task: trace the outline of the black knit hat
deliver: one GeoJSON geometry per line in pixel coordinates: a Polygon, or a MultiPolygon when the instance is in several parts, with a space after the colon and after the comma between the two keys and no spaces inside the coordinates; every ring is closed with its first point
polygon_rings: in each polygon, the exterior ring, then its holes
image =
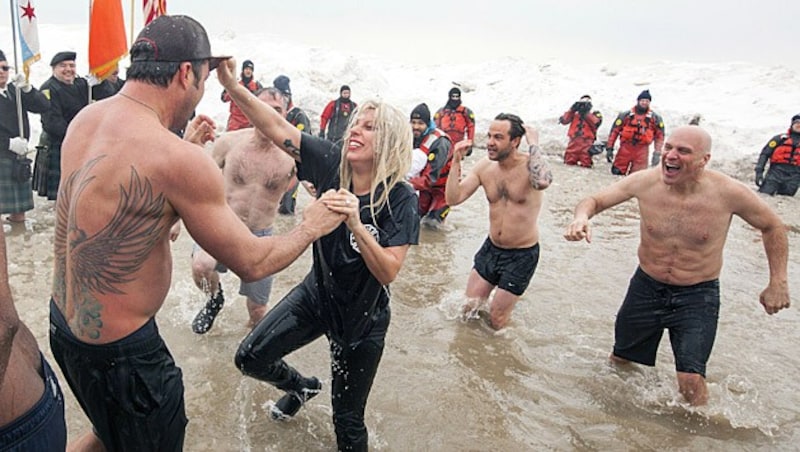
{"type": "Polygon", "coordinates": [[[74,61],[76,58],[76,52],[72,51],[64,51],[56,53],[52,59],[51,58],[50,66],[53,67],[64,61],[74,61]]]}
{"type": "Polygon", "coordinates": [[[3,51],[1,49],[0,52],[0,61],[7,61],[6,58],[6,57],[3,51]]]}
{"type": "Polygon", "coordinates": [[[244,60],[242,64],[242,71],[247,68],[253,69],[254,71],[254,65],[252,61],[250,60],[244,60]]]}
{"type": "Polygon", "coordinates": [[[652,100],[651,94],[650,94],[649,90],[645,90],[641,92],[637,98],[637,102],[638,101],[643,99],[652,100]]]}
{"type": "Polygon", "coordinates": [[[421,103],[414,108],[411,113],[410,119],[418,119],[422,121],[426,124],[430,123],[431,116],[430,111],[428,107],[425,103],[421,103]]]}
{"type": "Polygon", "coordinates": [[[280,75],[273,80],[273,86],[284,94],[284,95],[291,96],[290,81],[289,77],[285,75],[280,75]]]}
{"type": "Polygon", "coordinates": [[[459,88],[455,87],[454,87],[450,89],[448,93],[448,97],[450,97],[456,94],[460,96],[461,95],[461,91],[459,88]]]}
{"type": "Polygon", "coordinates": [[[793,116],[791,120],[791,123],[794,123],[796,121],[800,121],[800,114],[797,114],[793,116]]]}
{"type": "Polygon", "coordinates": [[[209,70],[216,69],[222,60],[229,58],[228,56],[212,56],[208,36],[203,26],[192,17],[181,15],[162,15],[150,22],[140,33],[130,49],[131,62],[179,62],[209,59],[209,70]]]}
{"type": "Polygon", "coordinates": [[[350,87],[347,85],[342,85],[340,88],[340,94],[344,91],[350,91],[350,87]]]}

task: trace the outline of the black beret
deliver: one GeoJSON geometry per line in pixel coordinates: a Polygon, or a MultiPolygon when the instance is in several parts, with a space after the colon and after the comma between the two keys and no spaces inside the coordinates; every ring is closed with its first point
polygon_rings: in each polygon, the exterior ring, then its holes
{"type": "Polygon", "coordinates": [[[76,58],[76,52],[72,51],[64,51],[56,54],[52,59],[49,66],[53,67],[60,63],[64,61],[74,61],[76,58]]]}

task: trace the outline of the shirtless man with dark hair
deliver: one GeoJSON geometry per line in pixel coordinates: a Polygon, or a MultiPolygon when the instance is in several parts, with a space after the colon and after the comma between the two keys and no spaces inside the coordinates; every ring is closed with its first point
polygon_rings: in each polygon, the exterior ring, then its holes
{"type": "Polygon", "coordinates": [[[491,123],[488,131],[487,156],[478,162],[462,180],[461,162],[471,148],[472,142],[466,139],[456,143],[450,173],[446,186],[446,202],[452,206],[461,204],[482,186],[490,207],[490,229],[488,237],[475,256],[473,268],[469,276],[466,291],[467,302],[464,307],[465,314],[478,313],[496,286],[496,292],[489,305],[490,323],[494,329],[504,328],[510,320],[515,305],[528,286],[537,266],[539,258],[539,241],[538,218],[543,203],[544,191],[552,181],[552,176],[539,147],[539,133],[516,115],[501,113],[491,123]],[[529,147],[527,154],[517,151],[524,135],[529,147]]]}
{"type": "MultiPolygon", "coordinates": [[[[206,30],[196,21],[186,16],[161,16],[146,25],[132,46],[126,84],[117,95],[83,109],[73,121],[63,144],[62,180],[56,207],[54,274],[51,303],[50,347],[72,390],[92,424],[92,430],[80,439],[77,450],[182,450],[186,423],[182,376],[158,331],[155,319],[170,288],[172,268],[169,228],[180,219],[198,245],[248,282],[282,270],[296,259],[312,242],[340,225],[344,216],[332,213],[321,201],[308,204],[301,224],[280,237],[255,237],[226,202],[223,177],[217,165],[194,144],[180,139],[174,132],[186,124],[203,95],[207,77],[226,57],[212,57],[206,30]]],[[[192,137],[211,126],[201,114],[188,125],[185,136],[192,137]]]]}

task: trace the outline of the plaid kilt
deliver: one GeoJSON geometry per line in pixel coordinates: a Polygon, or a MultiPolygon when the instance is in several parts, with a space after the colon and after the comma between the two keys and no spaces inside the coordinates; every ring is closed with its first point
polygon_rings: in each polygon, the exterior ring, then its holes
{"type": "Polygon", "coordinates": [[[0,214],[22,213],[33,209],[34,205],[30,181],[17,182],[12,179],[12,169],[16,155],[8,151],[4,152],[0,152],[0,214]]]}

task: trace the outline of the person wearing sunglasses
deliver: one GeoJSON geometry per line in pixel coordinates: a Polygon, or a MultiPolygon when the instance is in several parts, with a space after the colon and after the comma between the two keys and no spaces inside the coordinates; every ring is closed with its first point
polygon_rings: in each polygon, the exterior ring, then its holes
{"type": "Polygon", "coordinates": [[[32,192],[30,182],[30,161],[25,156],[28,152],[28,141],[31,132],[27,112],[42,113],[47,112],[50,106],[46,97],[32,86],[23,73],[17,73],[11,81],[11,69],[4,53],[0,49],[0,214],[8,214],[7,221],[16,223],[24,222],[26,213],[34,207],[32,192]],[[22,105],[22,134],[20,134],[17,100],[19,94],[22,105]]]}

